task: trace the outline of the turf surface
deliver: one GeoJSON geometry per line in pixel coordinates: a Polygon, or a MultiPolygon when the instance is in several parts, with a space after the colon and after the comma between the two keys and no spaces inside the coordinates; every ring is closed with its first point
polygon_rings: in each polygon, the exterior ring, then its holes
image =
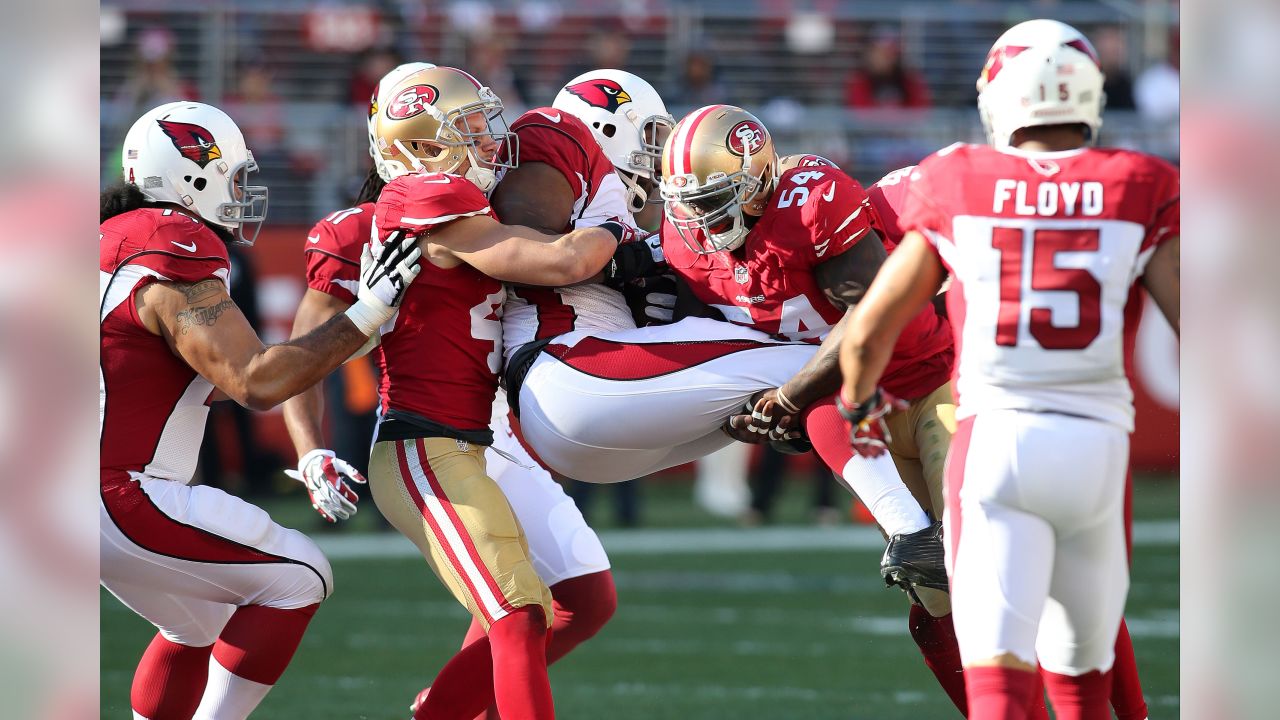
{"type": "MultiPolygon", "coordinates": [[[[616,618],[600,634],[553,668],[552,678],[559,717],[629,719],[936,718],[959,717],[922,663],[906,629],[906,604],[899,593],[881,588],[877,575],[878,552],[813,550],[702,554],[628,553],[614,558],[620,605],[616,618]]],[[[469,619],[419,559],[408,558],[334,561],[337,594],[321,608],[291,668],[254,717],[275,718],[404,720],[408,702],[458,646],[469,619]]],[[[1127,614],[1152,715],[1178,715],[1178,550],[1175,544],[1157,542],[1137,547],[1127,614]]],[[[104,591],[102,602],[102,717],[129,718],[128,689],[134,665],[154,631],[104,591]]],[[[644,488],[647,526],[723,525],[693,509],[688,484],[660,483],[644,488]]],[[[1142,479],[1135,490],[1135,518],[1140,521],[1176,520],[1178,490],[1175,482],[1142,479]]],[[[801,522],[806,491],[794,488],[779,511],[779,522],[801,522]]],[[[274,514],[303,528],[312,526],[295,498],[287,506],[268,503],[274,514]]]]}

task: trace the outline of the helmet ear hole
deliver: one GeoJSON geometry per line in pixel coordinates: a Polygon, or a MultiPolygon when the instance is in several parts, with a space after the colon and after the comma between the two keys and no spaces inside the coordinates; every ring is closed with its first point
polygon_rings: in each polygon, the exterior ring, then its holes
{"type": "Polygon", "coordinates": [[[189,183],[192,181],[192,177],[189,175],[187,175],[183,177],[184,181],[189,183]]]}
{"type": "Polygon", "coordinates": [[[617,131],[616,126],[612,124],[605,124],[601,130],[602,134],[609,138],[613,138],[617,131]]]}
{"type": "Polygon", "coordinates": [[[192,183],[194,188],[198,191],[203,191],[207,184],[206,178],[200,177],[201,178],[196,178],[194,182],[192,183]]]}

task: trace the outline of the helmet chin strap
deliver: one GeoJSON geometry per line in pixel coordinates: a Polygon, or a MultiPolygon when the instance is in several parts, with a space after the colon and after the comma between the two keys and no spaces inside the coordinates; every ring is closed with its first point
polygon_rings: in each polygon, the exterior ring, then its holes
{"type": "Polygon", "coordinates": [[[471,164],[463,176],[473,183],[483,192],[487,194],[493,189],[497,182],[496,172],[490,168],[481,167],[472,147],[468,145],[466,153],[471,164]]]}

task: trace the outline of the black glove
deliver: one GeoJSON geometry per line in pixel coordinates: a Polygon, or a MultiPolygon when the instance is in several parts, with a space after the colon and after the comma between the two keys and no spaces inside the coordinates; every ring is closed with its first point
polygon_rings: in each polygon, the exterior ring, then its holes
{"type": "Polygon", "coordinates": [[[673,321],[676,301],[677,285],[674,275],[667,274],[655,277],[645,278],[624,285],[621,291],[630,309],[637,327],[668,324],[673,321]]]}
{"type": "Polygon", "coordinates": [[[619,240],[619,244],[612,258],[603,271],[604,277],[602,282],[607,286],[620,291],[630,281],[661,275],[665,272],[666,266],[662,253],[660,236],[656,234],[645,234],[641,231],[616,221],[609,221],[599,225],[603,229],[610,230],[619,240]]]}

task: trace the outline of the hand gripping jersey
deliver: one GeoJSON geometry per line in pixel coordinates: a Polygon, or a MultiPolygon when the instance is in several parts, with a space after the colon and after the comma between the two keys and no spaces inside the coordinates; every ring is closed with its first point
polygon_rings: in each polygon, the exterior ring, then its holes
{"type": "MultiPolygon", "coordinates": [[[[448,269],[435,266],[423,255],[420,274],[408,291],[389,329],[383,326],[380,360],[382,375],[379,389],[381,411],[384,417],[407,413],[406,419],[423,419],[458,430],[487,436],[489,445],[492,441],[488,426],[497,385],[502,339],[501,310],[505,295],[502,284],[465,264],[448,269]]],[[[459,218],[492,214],[486,197],[470,182],[458,176],[436,173],[406,175],[388,184],[379,197],[373,221],[376,231],[382,239],[399,230],[428,235],[459,218]]]]}
{"type": "MultiPolygon", "coordinates": [[[[686,281],[698,299],[720,310],[727,320],[792,340],[819,343],[845,312],[831,303],[817,283],[815,267],[849,250],[872,228],[873,214],[867,209],[866,194],[858,183],[833,166],[801,165],[783,174],[765,212],[753,226],[739,251],[700,255],[692,252],[669,224],[663,223],[663,248],[670,267],[686,281]]],[[[923,397],[944,382],[950,370],[949,338],[938,338],[936,315],[933,324],[918,318],[906,330],[882,382],[894,394],[907,399],[923,397]]]]}
{"type": "Polygon", "coordinates": [[[154,281],[191,283],[212,279],[225,284],[229,279],[229,263],[224,242],[200,221],[173,210],[143,208],[107,219],[100,227],[100,480],[126,480],[136,474],[187,483],[194,473],[209,407],[208,403],[214,387],[171,351],[165,339],[148,331],[138,316],[134,299],[140,289],[154,281]]]}
{"type": "MultiPolygon", "coordinates": [[[[628,205],[626,189],[589,129],[581,120],[561,110],[545,107],[528,111],[512,124],[511,129],[519,138],[521,164],[537,162],[549,165],[561,173],[574,191],[576,199],[570,223],[562,229],[565,233],[576,227],[592,227],[612,218],[634,224],[628,205]]],[[[636,327],[622,293],[598,284],[561,288],[510,287],[502,320],[505,356],[509,359],[518,347],[532,340],[554,337],[575,330],[613,330],[636,327]]]]}
{"type": "Polygon", "coordinates": [[[955,279],[948,295],[948,313],[956,334],[959,357],[956,386],[959,419],[990,409],[1016,409],[1064,413],[1105,421],[1133,430],[1132,392],[1126,378],[1123,359],[1126,308],[1132,289],[1158,245],[1179,234],[1179,175],[1172,166],[1156,158],[1125,150],[1088,148],[1058,153],[1027,153],[970,145],[953,145],[928,158],[916,168],[900,223],[904,229],[923,232],[955,279]]]}
{"type": "Polygon", "coordinates": [[[305,250],[307,287],[325,293],[352,305],[356,302],[359,279],[359,261],[363,246],[370,240],[375,204],[364,203],[355,207],[333,212],[317,223],[308,234],[305,250]]]}
{"type": "MultiPolygon", "coordinates": [[[[948,382],[953,371],[954,359],[954,343],[950,326],[930,302],[904,328],[895,345],[893,354],[880,383],[892,393],[900,398],[915,399],[924,396],[948,382]]],[[[867,190],[872,226],[880,236],[887,252],[892,253],[901,241],[903,234],[898,222],[898,216],[904,204],[912,167],[898,170],[887,175],[867,190]]]]}

